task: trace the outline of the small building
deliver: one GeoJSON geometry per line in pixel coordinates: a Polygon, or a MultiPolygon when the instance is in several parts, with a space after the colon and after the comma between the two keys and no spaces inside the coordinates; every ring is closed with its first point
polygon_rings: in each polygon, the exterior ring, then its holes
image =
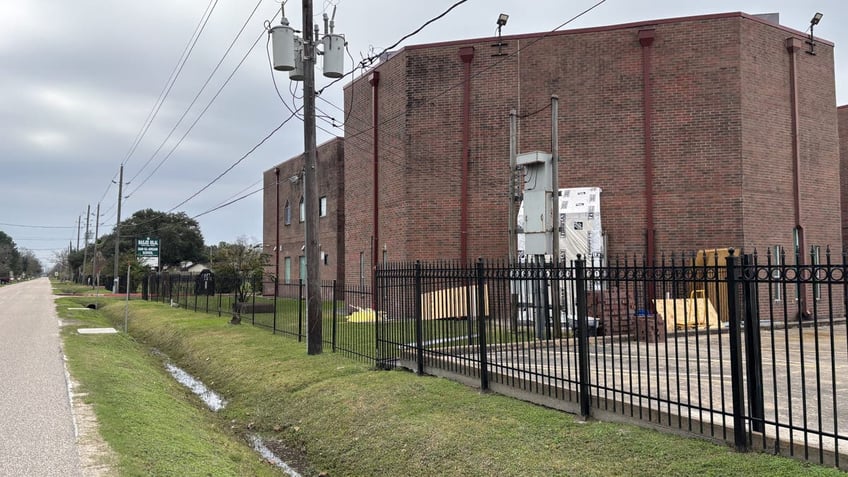
{"type": "MultiPolygon", "coordinates": [[[[264,183],[263,208],[263,236],[264,252],[272,258],[266,268],[266,276],[278,276],[280,286],[296,285],[300,279],[306,280],[305,243],[305,213],[303,172],[305,157],[301,155],[283,162],[263,173],[264,183]]],[[[317,147],[319,210],[320,280],[327,281],[337,280],[343,283],[345,246],[343,238],[345,221],[344,142],[343,138],[335,138],[317,147]]],[[[262,293],[273,294],[273,285],[267,282],[262,293]]]]}

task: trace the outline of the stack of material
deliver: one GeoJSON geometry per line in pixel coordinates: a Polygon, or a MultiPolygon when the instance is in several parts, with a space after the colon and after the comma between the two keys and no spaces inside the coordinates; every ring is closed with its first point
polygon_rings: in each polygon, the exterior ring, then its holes
{"type": "Polygon", "coordinates": [[[630,317],[634,314],[634,309],[626,307],[628,303],[634,303],[632,297],[628,299],[626,290],[620,290],[616,288],[611,288],[601,291],[589,291],[587,298],[588,315],[598,319],[600,328],[605,336],[628,335],[631,331],[630,317]]]}
{"type": "Polygon", "coordinates": [[[635,335],[637,341],[650,343],[660,341],[664,341],[666,337],[666,320],[661,316],[650,314],[639,314],[633,316],[631,320],[631,337],[635,335]]]}

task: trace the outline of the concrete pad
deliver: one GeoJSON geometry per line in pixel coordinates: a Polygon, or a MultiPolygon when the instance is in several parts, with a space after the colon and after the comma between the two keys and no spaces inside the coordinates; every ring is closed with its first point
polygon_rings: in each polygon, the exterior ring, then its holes
{"type": "Polygon", "coordinates": [[[107,328],[82,328],[78,329],[78,334],[116,334],[117,330],[113,328],[109,327],[107,328]]]}
{"type": "Polygon", "coordinates": [[[67,308],[67,310],[92,310],[92,308],[82,307],[69,307],[71,308],[67,308]]]}

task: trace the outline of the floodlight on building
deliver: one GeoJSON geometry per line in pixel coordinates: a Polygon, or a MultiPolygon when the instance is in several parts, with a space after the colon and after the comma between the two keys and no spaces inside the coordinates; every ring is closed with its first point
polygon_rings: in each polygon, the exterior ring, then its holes
{"type": "Polygon", "coordinates": [[[815,55],[815,49],[814,26],[818,25],[823,16],[823,14],[817,11],[810,21],[809,38],[806,42],[809,46],[807,53],[811,55],[815,55]]]}
{"type": "Polygon", "coordinates": [[[492,56],[503,56],[502,49],[504,45],[501,40],[501,33],[502,27],[506,25],[509,17],[509,15],[504,13],[500,13],[498,17],[496,24],[497,24],[497,28],[498,40],[497,44],[495,45],[498,49],[498,53],[492,56]]]}

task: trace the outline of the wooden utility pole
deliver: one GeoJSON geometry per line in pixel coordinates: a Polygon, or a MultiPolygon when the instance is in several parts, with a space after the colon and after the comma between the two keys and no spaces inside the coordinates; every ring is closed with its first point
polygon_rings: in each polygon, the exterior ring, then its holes
{"type": "MultiPolygon", "coordinates": [[[[88,255],[87,254],[87,249],[90,226],[90,203],[87,207],[87,215],[85,232],[84,241],[84,256],[82,268],[82,277],[85,281],[85,269],[87,262],[88,255]]],[[[89,283],[84,283],[87,285],[89,283]]]]}
{"type": "Polygon", "coordinates": [[[305,248],[307,272],[307,350],[309,355],[322,354],[322,309],[319,279],[318,209],[315,98],[315,36],[312,23],[313,15],[312,0],[302,0],[303,34],[303,55],[304,77],[303,107],[304,115],[305,185],[305,248]]]}
{"type": "Polygon", "coordinates": [[[119,289],[119,254],[121,210],[122,198],[123,172],[123,163],[120,167],[119,175],[118,188],[117,208],[116,231],[115,238],[114,263],[113,286],[112,293],[118,293],[119,289]]]}

